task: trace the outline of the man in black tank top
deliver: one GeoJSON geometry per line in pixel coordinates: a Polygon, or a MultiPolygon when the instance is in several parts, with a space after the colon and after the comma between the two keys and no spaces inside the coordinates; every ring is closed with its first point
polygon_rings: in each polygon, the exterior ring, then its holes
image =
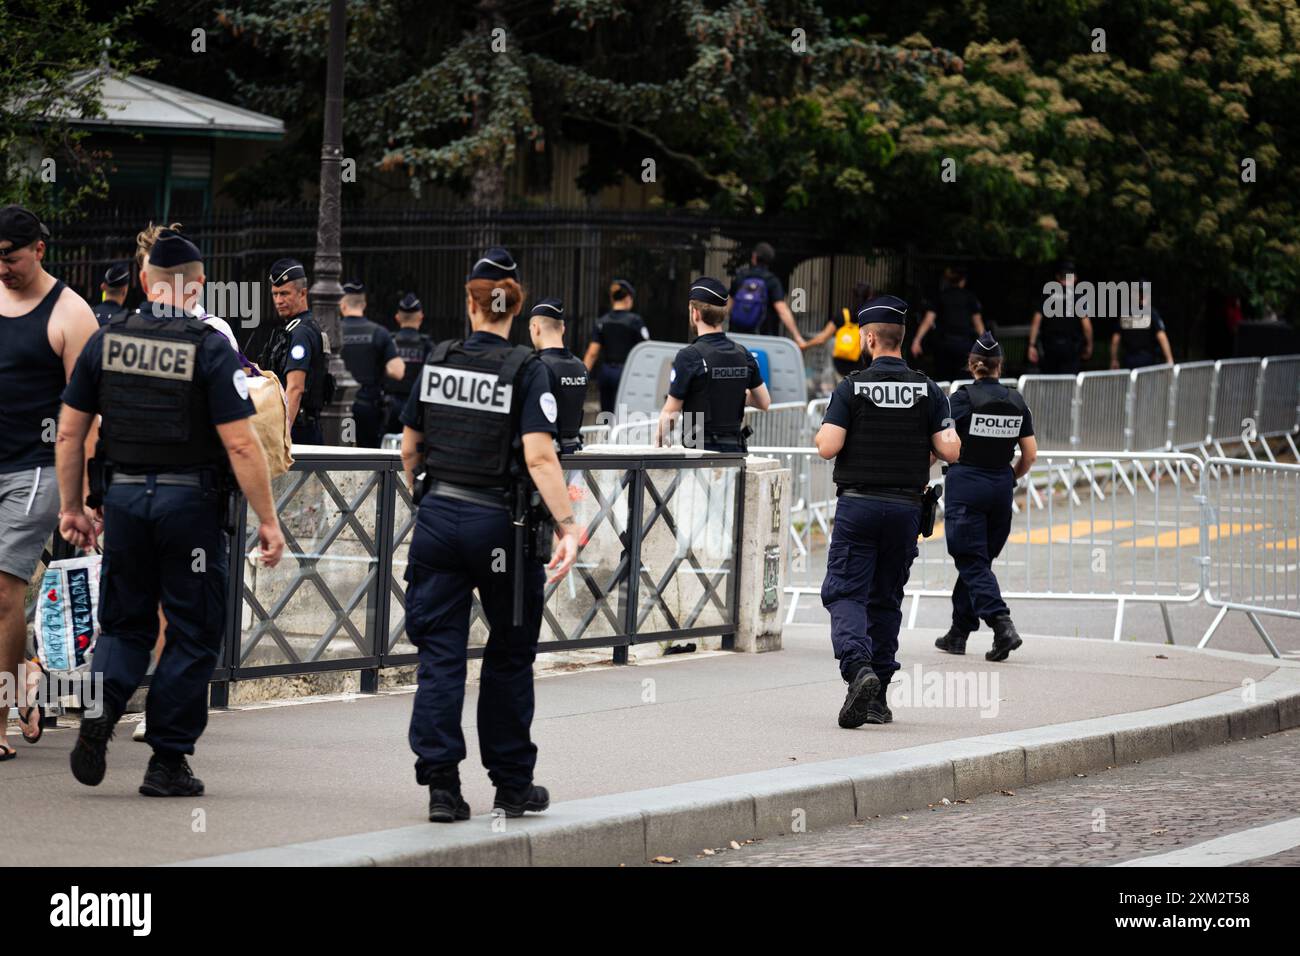
{"type": "Polygon", "coordinates": [[[110,266],[106,271],[100,288],[104,297],[103,301],[93,307],[95,318],[101,327],[115,318],[125,316],[128,312],[125,302],[130,284],[130,270],[127,263],[121,262],[110,266]]]}
{"type": "Polygon", "coordinates": [[[686,447],[722,452],[745,451],[743,412],[748,404],[763,410],[770,406],[770,397],[753,354],[721,332],[728,314],[729,298],[726,286],[717,279],[703,276],[692,283],[688,304],[690,323],[698,335],[694,342],[679,351],[670,374],[669,392],[659,419],[656,444],[663,446],[677,417],[683,416],[682,441],[686,447]]]}
{"type": "MultiPolygon", "coordinates": [[[[18,205],[0,208],[0,714],[17,705],[25,738],[34,740],[40,736],[40,711],[27,706],[28,673],[21,663],[26,641],[25,592],[45,546],[58,522],[58,488],[54,472],[56,427],[60,406],[60,396],[72,366],[97,325],[88,303],[42,268],[49,232],[34,214],[18,205]],[[20,700],[3,699],[12,687],[18,690],[20,700]]],[[[6,736],[0,735],[0,762],[15,755],[6,736]]]]}

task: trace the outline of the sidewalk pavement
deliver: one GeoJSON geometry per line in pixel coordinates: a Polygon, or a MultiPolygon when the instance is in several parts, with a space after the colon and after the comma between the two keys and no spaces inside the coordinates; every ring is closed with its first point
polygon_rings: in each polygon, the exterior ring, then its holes
{"type": "Polygon", "coordinates": [[[905,631],[896,686],[909,691],[911,706],[894,702],[895,723],[846,731],[835,724],[844,693],[824,626],[788,626],[784,651],[760,655],[725,653],[676,656],[627,667],[604,666],[538,680],[534,736],[540,751],[536,780],[552,790],[553,810],[536,819],[492,821],[491,788],[478,762],[474,726],[476,686],[468,688],[465,712],[469,757],[462,767],[465,795],[478,817],[466,823],[441,827],[424,822],[426,793],[416,785],[405,734],[411,705],[410,690],[342,700],[262,705],[213,714],[192,764],[208,790],[200,799],[149,800],[136,793],[150,751],[131,740],[126,722],[110,746],[108,777],[93,790],[74,783],[66,761],[76,730],[57,728],[0,768],[0,794],[11,813],[3,857],[12,865],[158,864],[197,860],[225,863],[627,863],[789,830],[795,818],[811,829],[869,815],[1110,766],[1300,724],[1300,665],[1259,657],[1155,644],[1033,637],[1003,665],[988,664],[975,640],[967,657],[953,658],[932,648],[935,629],[905,631]],[[954,698],[959,690],[979,693],[980,700],[954,698]]]}

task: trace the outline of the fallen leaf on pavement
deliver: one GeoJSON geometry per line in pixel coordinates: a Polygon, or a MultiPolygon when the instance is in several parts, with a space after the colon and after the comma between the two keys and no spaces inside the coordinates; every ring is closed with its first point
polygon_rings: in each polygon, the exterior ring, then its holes
{"type": "Polygon", "coordinates": [[[660,864],[672,864],[678,862],[675,858],[667,856],[656,856],[652,862],[660,864]]]}

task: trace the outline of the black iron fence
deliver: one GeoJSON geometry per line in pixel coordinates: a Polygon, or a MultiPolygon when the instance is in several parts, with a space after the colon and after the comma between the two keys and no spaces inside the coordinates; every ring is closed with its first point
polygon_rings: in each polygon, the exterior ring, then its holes
{"type": "MultiPolygon", "coordinates": [[[[302,453],[291,471],[275,481],[275,502],[286,540],[285,558],[275,570],[252,564],[257,529],[246,506],[232,542],[225,646],[214,678],[213,703],[225,704],[230,681],[338,670],[360,670],[363,691],[377,690],[379,669],[415,663],[418,655],[405,634],[405,568],[417,511],[404,483],[399,456],[391,451],[340,449],[336,452],[302,453]]],[[[577,563],[565,579],[546,586],[540,652],[610,647],[615,664],[625,662],[630,645],[716,636],[728,648],[736,634],[744,470],[742,454],[580,455],[561,458],[582,537],[577,563]]],[[[469,656],[482,657],[488,627],[476,595],[470,613],[469,656]]]]}
{"type": "MultiPolygon", "coordinates": [[[[691,278],[708,273],[730,275],[748,260],[754,244],[768,240],[778,248],[777,273],[786,274],[804,259],[830,251],[814,224],[786,221],[727,220],[693,214],[549,209],[481,210],[467,208],[352,211],[345,213],[342,235],[345,278],[356,276],[367,284],[371,318],[392,325],[396,304],[404,292],[413,291],[421,298],[426,316],[424,331],[440,339],[465,334],[464,279],[472,263],[490,244],[506,245],[515,257],[530,298],[554,296],[564,299],[570,318],[571,346],[579,350],[589,339],[592,322],[609,307],[608,286],[612,277],[626,277],[637,287],[639,309],[654,337],[672,340],[687,338],[685,303],[691,278]]],[[[214,214],[182,223],[202,248],[209,282],[260,283],[260,315],[273,315],[266,275],[272,261],[290,255],[311,266],[315,251],[317,216],[315,206],[214,214]]],[[[147,224],[147,217],[115,213],[84,220],[52,224],[51,269],[92,301],[99,299],[99,280],[108,263],[133,256],[137,232],[147,224]]],[[[235,329],[243,344],[256,350],[264,335],[265,323],[235,329]]],[[[515,335],[527,335],[520,322],[515,335]]]]}

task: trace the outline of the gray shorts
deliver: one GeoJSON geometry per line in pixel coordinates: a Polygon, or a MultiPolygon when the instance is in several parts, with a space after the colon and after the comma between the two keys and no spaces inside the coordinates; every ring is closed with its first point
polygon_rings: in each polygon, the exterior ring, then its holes
{"type": "Polygon", "coordinates": [[[0,571],[26,581],[30,580],[40,560],[44,547],[57,529],[60,499],[54,466],[44,466],[21,471],[0,474],[0,571]]]}

